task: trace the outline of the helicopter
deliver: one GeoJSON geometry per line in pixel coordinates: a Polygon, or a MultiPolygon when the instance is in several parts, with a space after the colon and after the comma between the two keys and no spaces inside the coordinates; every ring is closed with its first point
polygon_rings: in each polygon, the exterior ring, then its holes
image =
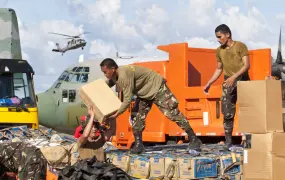
{"type": "Polygon", "coordinates": [[[62,54],[63,55],[66,51],[80,48],[83,50],[87,43],[84,39],[83,39],[79,37],[83,34],[85,34],[89,32],[82,33],[76,36],[72,36],[58,33],[49,32],[50,34],[54,34],[64,36],[66,36],[69,37],[65,39],[70,39],[72,40],[68,41],[66,46],[62,48],[60,47],[59,43],[56,43],[57,49],[52,49],[53,52],[61,52],[62,54]]]}

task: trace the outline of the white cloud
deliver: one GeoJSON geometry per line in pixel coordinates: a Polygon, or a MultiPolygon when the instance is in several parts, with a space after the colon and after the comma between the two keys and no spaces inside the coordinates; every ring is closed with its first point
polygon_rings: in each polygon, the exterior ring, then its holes
{"type": "Polygon", "coordinates": [[[190,23],[196,24],[200,26],[204,26],[213,23],[213,18],[215,17],[211,16],[211,15],[215,14],[215,10],[214,6],[216,1],[214,0],[189,0],[188,11],[188,19],[190,23]]]}
{"type": "MultiPolygon", "coordinates": [[[[66,0],[68,7],[72,8],[72,13],[76,13],[70,18],[72,22],[61,20],[44,20],[37,24],[26,24],[19,19],[20,32],[23,51],[25,55],[33,65],[38,74],[54,76],[58,75],[66,67],[77,60],[78,55],[78,50],[69,52],[62,57],[60,53],[51,52],[57,41],[61,47],[65,45],[66,41],[64,37],[48,34],[48,32],[54,32],[72,35],[76,35],[84,31],[85,28],[92,32],[85,38],[88,44],[85,56],[91,55],[100,58],[109,56],[114,57],[117,51],[122,56],[135,56],[137,60],[120,60],[122,64],[136,61],[146,61],[160,59],[167,59],[167,53],[157,50],[157,46],[173,43],[188,42],[189,46],[200,48],[215,48],[219,45],[215,37],[214,30],[220,24],[225,23],[231,28],[234,40],[242,41],[247,44],[250,49],[265,48],[272,48],[272,56],[276,57],[278,37],[278,31],[272,30],[274,27],[271,21],[267,21],[263,14],[254,4],[259,1],[253,0],[244,0],[246,8],[233,5],[227,1],[203,0],[180,0],[176,2],[168,1],[163,4],[159,1],[141,0],[130,1],[126,6],[124,1],[118,0],[100,0],[94,1],[70,0],[66,0]]],[[[274,20],[285,21],[285,13],[279,13],[274,20]]]]}
{"type": "Polygon", "coordinates": [[[113,43],[106,43],[100,39],[96,40],[95,40],[91,42],[90,53],[93,54],[100,56],[100,57],[115,56],[116,52],[116,48],[115,48],[113,43]]]}
{"type": "Polygon", "coordinates": [[[136,12],[137,15],[139,20],[138,26],[141,30],[142,34],[147,36],[155,40],[165,38],[165,32],[167,32],[167,26],[169,26],[170,21],[168,13],[163,9],[154,4],[149,8],[145,9],[146,10],[141,9],[136,12]]]}
{"type": "Polygon", "coordinates": [[[219,45],[219,44],[216,40],[216,42],[200,37],[196,37],[189,39],[190,38],[186,38],[185,41],[188,42],[188,46],[197,48],[201,47],[206,48],[214,48],[214,49],[218,47],[219,45]]]}

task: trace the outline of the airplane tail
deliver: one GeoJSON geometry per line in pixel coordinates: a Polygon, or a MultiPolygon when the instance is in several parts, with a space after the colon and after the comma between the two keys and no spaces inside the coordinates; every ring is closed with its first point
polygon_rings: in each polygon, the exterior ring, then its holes
{"type": "Polygon", "coordinates": [[[20,41],[18,23],[16,13],[13,9],[5,8],[0,8],[0,19],[1,25],[0,38],[1,36],[0,45],[0,58],[7,59],[22,59],[22,57],[20,41]],[[9,42],[11,43],[6,43],[9,42]]]}

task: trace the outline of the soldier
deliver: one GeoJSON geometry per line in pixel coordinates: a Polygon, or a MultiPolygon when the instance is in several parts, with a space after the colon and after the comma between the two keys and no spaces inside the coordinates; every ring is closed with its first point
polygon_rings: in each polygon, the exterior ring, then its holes
{"type": "Polygon", "coordinates": [[[236,41],[232,40],[232,36],[230,28],[226,24],[222,24],[215,28],[215,33],[218,41],[221,45],[216,49],[217,68],[214,73],[212,77],[204,88],[204,92],[207,94],[211,86],[219,77],[224,70],[224,82],[222,88],[222,95],[221,99],[222,103],[222,111],[224,118],[223,122],[226,142],[225,143],[225,148],[229,148],[232,144],[232,134],[234,122],[234,118],[236,110],[237,92],[237,81],[242,81],[250,80],[248,72],[250,65],[248,54],[248,49],[246,45],[240,41],[236,41]]]}
{"type": "Polygon", "coordinates": [[[202,143],[196,136],[193,130],[184,115],[179,111],[178,106],[178,102],[176,98],[171,91],[167,85],[163,77],[157,73],[147,68],[139,66],[131,65],[122,66],[118,67],[118,66],[114,60],[110,58],[106,58],[100,64],[102,72],[104,73],[108,80],[105,82],[111,87],[116,84],[118,88],[122,90],[123,94],[123,101],[121,106],[117,112],[109,118],[116,118],[126,110],[130,104],[132,99],[133,95],[137,96],[135,104],[131,114],[133,123],[132,128],[135,139],[135,144],[130,153],[134,153],[138,154],[144,152],[144,147],[142,143],[142,133],[145,127],[145,119],[152,106],[153,103],[156,104],[161,111],[166,117],[175,122],[179,126],[187,133],[190,140],[189,145],[189,149],[199,150],[202,143]]]}

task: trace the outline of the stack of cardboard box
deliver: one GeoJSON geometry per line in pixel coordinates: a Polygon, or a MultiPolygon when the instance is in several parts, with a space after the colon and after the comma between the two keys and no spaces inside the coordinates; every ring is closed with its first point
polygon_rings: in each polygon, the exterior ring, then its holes
{"type": "Polygon", "coordinates": [[[283,114],[282,107],[281,82],[276,80],[259,80],[253,81],[238,82],[238,104],[239,108],[238,119],[238,132],[243,133],[251,133],[251,147],[244,150],[243,168],[243,178],[247,180],[277,180],[285,179],[285,134],[283,129],[282,112],[283,114]]]}

